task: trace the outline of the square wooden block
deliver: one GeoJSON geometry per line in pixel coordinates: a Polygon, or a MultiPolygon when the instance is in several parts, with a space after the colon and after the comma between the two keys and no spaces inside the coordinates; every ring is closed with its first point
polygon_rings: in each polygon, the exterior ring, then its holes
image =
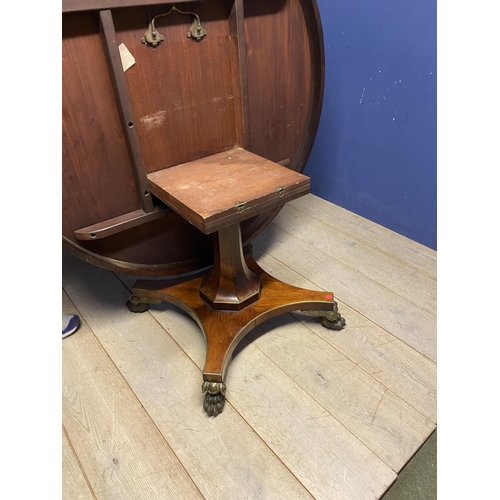
{"type": "Polygon", "coordinates": [[[231,150],[149,174],[148,179],[151,192],[207,235],[222,228],[282,205],[291,200],[310,192],[310,179],[306,176],[238,147],[231,150]]]}

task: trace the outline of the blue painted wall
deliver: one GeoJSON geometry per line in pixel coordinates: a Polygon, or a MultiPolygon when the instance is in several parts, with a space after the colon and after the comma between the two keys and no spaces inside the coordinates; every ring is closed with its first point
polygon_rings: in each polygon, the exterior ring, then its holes
{"type": "Polygon", "coordinates": [[[319,196],[434,249],[437,245],[436,218],[436,0],[318,0],[324,32],[326,61],[325,95],[320,125],[312,153],[304,171],[312,179],[311,191],[319,196]]]}

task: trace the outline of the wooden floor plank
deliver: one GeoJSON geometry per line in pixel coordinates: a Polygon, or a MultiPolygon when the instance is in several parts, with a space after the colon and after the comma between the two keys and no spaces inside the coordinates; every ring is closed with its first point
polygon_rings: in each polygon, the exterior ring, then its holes
{"type": "Polygon", "coordinates": [[[299,386],[255,347],[251,344],[233,360],[228,377],[231,402],[281,459],[317,499],[378,499],[394,480],[397,475],[299,386]]]}
{"type": "Polygon", "coordinates": [[[352,268],[316,249],[271,223],[255,240],[255,244],[283,263],[322,288],[333,292],[336,297],[432,360],[436,362],[436,317],[380,284],[368,278],[352,268]]]}
{"type": "MultiPolygon", "coordinates": [[[[108,356],[82,317],[79,331],[63,341],[63,425],[87,477],[97,499],[117,498],[124,499],[199,499],[203,498],[189,476],[108,356]]],[[[63,291],[63,310],[69,313],[79,313],[63,291]]]]}
{"type": "MultiPolygon", "coordinates": [[[[63,260],[63,285],[123,375],[206,499],[311,498],[308,492],[229,404],[216,419],[209,419],[202,407],[201,372],[149,313],[133,314],[126,309],[125,303],[129,295],[124,285],[110,272],[90,266],[67,254],[63,260]]],[[[192,323],[188,331],[179,331],[178,335],[201,337],[198,327],[180,312],[176,312],[192,323]]]]}
{"type": "Polygon", "coordinates": [[[78,463],[76,456],[71,448],[64,431],[62,433],[62,500],[96,500],[92,493],[83,473],[78,463]]]}
{"type": "Polygon", "coordinates": [[[362,230],[348,236],[329,225],[297,210],[287,204],[273,222],[278,227],[292,234],[314,248],[358,271],[372,280],[380,284],[435,316],[437,304],[436,279],[431,277],[427,274],[421,272],[389,253],[377,250],[374,241],[369,247],[365,244],[362,230]]]}
{"type": "Polygon", "coordinates": [[[423,274],[427,274],[429,278],[436,280],[437,255],[436,251],[401,235],[391,230],[314,195],[309,194],[287,204],[287,205],[331,227],[333,231],[341,232],[345,237],[346,241],[353,241],[376,252],[384,253],[392,259],[397,259],[409,267],[423,274]]]}
{"type": "Polygon", "coordinates": [[[400,471],[421,445],[435,429],[434,424],[391,391],[374,379],[350,360],[290,315],[274,318],[257,328],[247,339],[260,335],[253,344],[260,350],[347,429],[396,472],[400,471]]]}
{"type": "MultiPolygon", "coordinates": [[[[295,317],[378,381],[432,421],[437,423],[437,368],[435,363],[351,308],[346,304],[339,302],[340,311],[347,321],[347,327],[341,331],[326,330],[316,319],[297,313],[295,317]]],[[[261,267],[277,278],[296,286],[314,290],[322,289],[259,248],[254,246],[254,256],[261,267]]]]}

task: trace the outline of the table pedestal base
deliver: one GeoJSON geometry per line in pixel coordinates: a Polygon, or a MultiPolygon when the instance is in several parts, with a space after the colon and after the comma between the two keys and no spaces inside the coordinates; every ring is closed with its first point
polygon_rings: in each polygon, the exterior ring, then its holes
{"type": "MultiPolygon", "coordinates": [[[[326,327],[339,330],[345,326],[345,322],[338,312],[336,303],[332,293],[321,291],[313,291],[296,287],[282,282],[269,275],[257,265],[250,253],[245,255],[241,252],[242,262],[236,262],[236,267],[250,270],[249,279],[252,283],[260,281],[259,295],[248,305],[235,311],[233,301],[225,311],[217,301],[217,309],[210,305],[201,291],[206,284],[209,274],[183,282],[168,280],[157,281],[139,280],[134,285],[130,303],[145,304],[142,309],[146,308],[148,303],[163,301],[176,305],[185,311],[196,321],[203,333],[206,341],[207,351],[203,375],[202,391],[206,393],[204,407],[209,416],[216,416],[223,410],[226,390],[225,378],[233,352],[241,340],[255,327],[266,320],[278,315],[294,311],[304,311],[320,317],[322,324],[326,327]]],[[[225,267],[216,262],[214,269],[225,267]]]]}

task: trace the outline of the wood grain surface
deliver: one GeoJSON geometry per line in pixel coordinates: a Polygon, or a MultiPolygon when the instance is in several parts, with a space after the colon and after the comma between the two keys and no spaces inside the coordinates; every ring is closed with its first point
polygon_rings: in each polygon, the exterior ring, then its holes
{"type": "MultiPolygon", "coordinates": [[[[97,499],[115,497],[131,499],[148,497],[158,499],[199,499],[203,498],[187,473],[142,406],[129,386],[86,323],[83,320],[77,334],[69,337],[63,345],[63,426],[94,493],[97,499]]],[[[65,293],[63,299],[63,309],[69,313],[77,313],[65,293]]]]}
{"type": "Polygon", "coordinates": [[[308,193],[310,186],[310,179],[304,175],[289,169],[241,148],[234,148],[230,150],[149,174],[148,178],[151,191],[161,200],[174,209],[204,233],[211,233],[247,219],[251,216],[282,205],[291,200],[308,193]]]}

